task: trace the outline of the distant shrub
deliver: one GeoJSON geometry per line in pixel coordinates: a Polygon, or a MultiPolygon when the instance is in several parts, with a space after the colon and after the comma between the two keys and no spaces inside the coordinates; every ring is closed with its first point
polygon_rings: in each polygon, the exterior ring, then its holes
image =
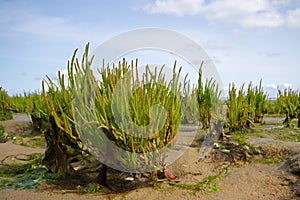
{"type": "MultiPolygon", "coordinates": [[[[290,89],[287,89],[283,91],[278,90],[278,97],[276,101],[277,106],[280,108],[282,114],[283,112],[286,116],[285,115],[284,125],[289,127],[290,126],[292,125],[292,120],[296,118],[300,119],[300,98],[299,91],[294,91],[290,89]]],[[[298,126],[300,126],[300,124],[298,121],[298,126]]]]}
{"type": "Polygon", "coordinates": [[[0,88],[0,121],[8,120],[13,118],[12,113],[10,110],[10,98],[7,92],[1,87],[0,88]]]}

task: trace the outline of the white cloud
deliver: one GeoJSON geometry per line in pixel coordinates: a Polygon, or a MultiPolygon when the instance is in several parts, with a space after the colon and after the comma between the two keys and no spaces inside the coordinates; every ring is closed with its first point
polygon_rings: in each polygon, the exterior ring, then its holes
{"type": "Polygon", "coordinates": [[[218,1],[216,0],[211,2],[211,3],[206,5],[206,11],[210,12],[209,13],[208,16],[210,19],[233,20],[231,21],[238,20],[237,17],[246,16],[250,15],[254,13],[261,12],[265,11],[267,8],[264,1],[255,1],[235,0],[230,0],[218,1]]]}
{"type": "Polygon", "coordinates": [[[210,22],[223,22],[237,24],[245,28],[274,28],[283,26],[294,27],[300,27],[300,8],[296,8],[291,9],[292,5],[292,1],[286,0],[287,1],[273,0],[222,0],[224,1],[216,0],[207,1],[201,0],[156,0],[152,3],[149,3],[142,8],[150,14],[166,14],[178,16],[193,15],[201,15],[210,22]]]}
{"type": "Polygon", "coordinates": [[[156,0],[155,3],[150,3],[142,8],[152,14],[160,14],[158,13],[167,14],[172,14],[178,16],[190,15],[194,15],[197,14],[203,10],[202,5],[205,2],[202,0],[156,0]]]}
{"type": "Polygon", "coordinates": [[[279,14],[274,12],[272,13],[265,13],[257,14],[246,16],[243,18],[236,20],[236,23],[240,24],[242,26],[248,28],[248,27],[253,28],[274,28],[282,26],[284,24],[284,20],[282,16],[279,14]]]}

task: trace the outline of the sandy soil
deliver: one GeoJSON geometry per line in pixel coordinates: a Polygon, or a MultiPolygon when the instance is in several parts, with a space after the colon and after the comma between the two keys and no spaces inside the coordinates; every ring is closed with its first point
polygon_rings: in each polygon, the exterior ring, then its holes
{"type": "MultiPolygon", "coordinates": [[[[284,158],[282,162],[275,164],[265,164],[253,162],[245,162],[239,163],[229,168],[224,175],[216,180],[216,185],[221,188],[221,191],[211,193],[193,192],[171,186],[166,182],[162,183],[158,188],[148,184],[141,186],[142,182],[140,180],[130,185],[134,186],[129,190],[114,192],[110,192],[91,195],[88,194],[82,195],[76,193],[68,187],[58,186],[43,184],[38,188],[34,190],[0,190],[0,199],[42,199],[46,200],[51,199],[129,199],[151,199],[155,200],[162,199],[198,199],[209,200],[226,199],[230,200],[241,199],[263,199],[267,200],[272,199],[300,199],[294,195],[300,191],[300,173],[298,176],[291,173],[292,168],[298,165],[300,170],[300,157],[298,161],[300,149],[300,143],[292,142],[281,142],[270,139],[253,138],[249,141],[255,145],[263,146],[263,148],[273,153],[280,153],[284,158]]],[[[178,177],[181,183],[196,183],[211,175],[218,173],[223,167],[228,165],[228,161],[221,159],[213,162],[212,156],[202,161],[198,161],[199,149],[199,144],[195,141],[185,152],[179,159],[168,167],[168,170],[178,177]]],[[[0,160],[6,158],[6,162],[10,162],[14,159],[13,155],[37,153],[45,150],[41,148],[29,148],[13,144],[10,140],[6,143],[0,143],[0,160]]],[[[11,134],[22,134],[28,130],[30,120],[27,115],[15,115],[15,119],[0,123],[4,125],[11,134]]],[[[112,181],[108,183],[114,188],[114,182],[112,181]]]]}

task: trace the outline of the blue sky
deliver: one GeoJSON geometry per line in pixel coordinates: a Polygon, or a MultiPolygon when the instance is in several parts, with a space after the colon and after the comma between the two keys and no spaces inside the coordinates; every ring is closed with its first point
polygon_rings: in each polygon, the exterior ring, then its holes
{"type": "Polygon", "coordinates": [[[94,1],[90,0],[84,1],[75,0],[67,1],[10,0],[0,1],[0,85],[11,94],[21,93],[40,89],[42,80],[47,75],[55,78],[57,70],[65,69],[67,61],[72,55],[74,49],[79,48],[80,56],[86,43],[90,41],[91,51],[103,42],[120,33],[134,29],[146,27],[152,27],[163,28],[176,31],[196,41],[207,53],[213,60],[225,86],[232,82],[240,85],[251,81],[257,85],[262,78],[264,87],[271,95],[275,94],[277,86],[284,87],[300,88],[299,75],[300,63],[299,59],[300,53],[300,0],[176,0],[130,0],[126,1],[106,0],[94,1]]]}

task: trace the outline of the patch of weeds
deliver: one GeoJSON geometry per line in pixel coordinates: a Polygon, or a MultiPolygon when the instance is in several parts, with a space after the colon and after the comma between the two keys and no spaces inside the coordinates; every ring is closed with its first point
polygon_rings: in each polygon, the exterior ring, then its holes
{"type": "Polygon", "coordinates": [[[276,138],[276,139],[285,141],[298,142],[300,141],[300,130],[298,129],[288,128],[284,128],[286,129],[279,130],[275,132],[276,138]]]}
{"type": "Polygon", "coordinates": [[[62,175],[58,174],[49,173],[47,169],[43,167],[35,167],[37,168],[32,168],[28,169],[25,173],[17,176],[15,178],[7,179],[0,180],[0,189],[34,189],[38,187],[42,182],[46,182],[50,180],[57,180],[62,178],[62,175]]]}
{"type": "Polygon", "coordinates": [[[16,136],[13,142],[15,144],[27,147],[36,148],[40,147],[41,148],[45,148],[46,146],[46,141],[44,137],[41,137],[29,138],[25,140],[25,138],[18,136],[16,136]]]}
{"type": "Polygon", "coordinates": [[[30,170],[31,166],[30,164],[24,164],[16,163],[12,163],[14,164],[6,165],[1,165],[4,167],[1,167],[0,173],[0,177],[12,177],[25,173],[29,168],[30,170]]]}
{"type": "Polygon", "coordinates": [[[216,183],[212,183],[208,189],[207,190],[208,193],[212,193],[221,191],[221,188],[216,185],[216,183]]]}
{"type": "Polygon", "coordinates": [[[209,176],[203,180],[195,184],[191,184],[175,183],[169,183],[173,186],[183,189],[191,190],[191,194],[193,194],[195,195],[197,191],[203,191],[208,193],[217,192],[221,190],[221,188],[217,186],[215,182],[214,181],[221,176],[221,173],[219,173],[219,174],[211,176],[209,176]]]}
{"type": "Polygon", "coordinates": [[[276,164],[280,162],[281,160],[282,162],[282,157],[278,154],[273,155],[275,156],[271,156],[260,158],[255,160],[255,162],[259,163],[270,164],[276,164]]]}
{"type": "Polygon", "coordinates": [[[232,138],[234,142],[238,143],[238,144],[243,146],[246,145],[246,139],[247,139],[244,133],[234,133],[236,134],[232,134],[232,138]]]}
{"type": "Polygon", "coordinates": [[[253,128],[251,133],[247,133],[246,136],[249,137],[263,138],[267,137],[268,133],[266,131],[269,129],[265,129],[260,126],[255,126],[257,127],[253,128]]]}
{"type": "Polygon", "coordinates": [[[46,141],[44,137],[38,137],[36,138],[32,138],[28,140],[25,144],[26,145],[28,145],[28,147],[37,148],[37,147],[44,148],[46,147],[46,141]]]}
{"type": "Polygon", "coordinates": [[[160,182],[156,182],[156,180],[153,184],[154,189],[161,189],[162,185],[162,183],[160,182]]]}
{"type": "Polygon", "coordinates": [[[249,133],[246,134],[247,137],[267,138],[271,138],[277,140],[293,142],[300,142],[300,129],[298,128],[291,128],[282,126],[274,127],[270,129],[266,129],[258,126],[257,128],[253,129],[253,132],[249,133]]]}
{"type": "Polygon", "coordinates": [[[197,191],[191,190],[193,191],[189,191],[188,194],[195,196],[197,195],[197,191]]]}
{"type": "Polygon", "coordinates": [[[300,140],[300,129],[298,128],[291,128],[285,127],[283,128],[279,128],[268,130],[261,130],[266,134],[268,134],[274,137],[274,139],[279,140],[293,142],[299,142],[300,140]]]}
{"type": "Polygon", "coordinates": [[[0,137],[4,134],[5,130],[4,126],[2,125],[0,125],[0,137]]]}
{"type": "Polygon", "coordinates": [[[240,133],[236,133],[232,135],[232,140],[237,143],[241,146],[242,146],[245,151],[247,151],[252,154],[259,154],[260,152],[260,150],[253,145],[247,142],[248,136],[247,134],[240,133]]]}
{"type": "Polygon", "coordinates": [[[89,183],[86,188],[86,193],[91,194],[93,194],[98,193],[102,191],[102,188],[100,184],[96,183],[89,183]]]}
{"type": "Polygon", "coordinates": [[[61,174],[57,174],[49,173],[47,169],[41,165],[41,158],[44,154],[32,154],[28,156],[28,163],[18,163],[6,164],[2,164],[0,173],[0,177],[4,177],[7,179],[4,179],[0,180],[0,189],[34,189],[40,185],[40,183],[45,182],[49,180],[56,180],[62,178],[61,174]]]}
{"type": "Polygon", "coordinates": [[[300,142],[300,134],[298,134],[295,136],[295,140],[293,141],[297,142],[300,142]]]}
{"type": "Polygon", "coordinates": [[[0,121],[4,121],[13,119],[13,115],[12,111],[0,111],[0,121]]]}
{"type": "Polygon", "coordinates": [[[25,146],[25,143],[23,137],[19,136],[15,136],[13,140],[13,144],[24,146],[25,146]]]}
{"type": "Polygon", "coordinates": [[[7,133],[5,133],[5,127],[2,125],[0,125],[0,144],[2,142],[6,142],[7,140],[11,138],[11,136],[7,133]]]}
{"type": "Polygon", "coordinates": [[[39,167],[38,168],[27,170],[24,174],[20,175],[13,179],[11,179],[1,180],[0,185],[0,189],[34,189],[42,182],[43,182],[44,177],[47,172],[47,169],[39,167]]]}
{"type": "Polygon", "coordinates": [[[14,177],[21,174],[26,173],[26,171],[30,170],[31,168],[39,166],[43,157],[44,154],[38,153],[33,153],[35,154],[30,154],[26,160],[29,162],[25,163],[19,163],[15,162],[11,164],[1,164],[0,177],[14,177]]]}
{"type": "Polygon", "coordinates": [[[76,192],[79,194],[90,194],[105,193],[109,193],[109,190],[106,188],[97,183],[90,183],[85,186],[81,185],[77,185],[76,188],[76,192]]]}

